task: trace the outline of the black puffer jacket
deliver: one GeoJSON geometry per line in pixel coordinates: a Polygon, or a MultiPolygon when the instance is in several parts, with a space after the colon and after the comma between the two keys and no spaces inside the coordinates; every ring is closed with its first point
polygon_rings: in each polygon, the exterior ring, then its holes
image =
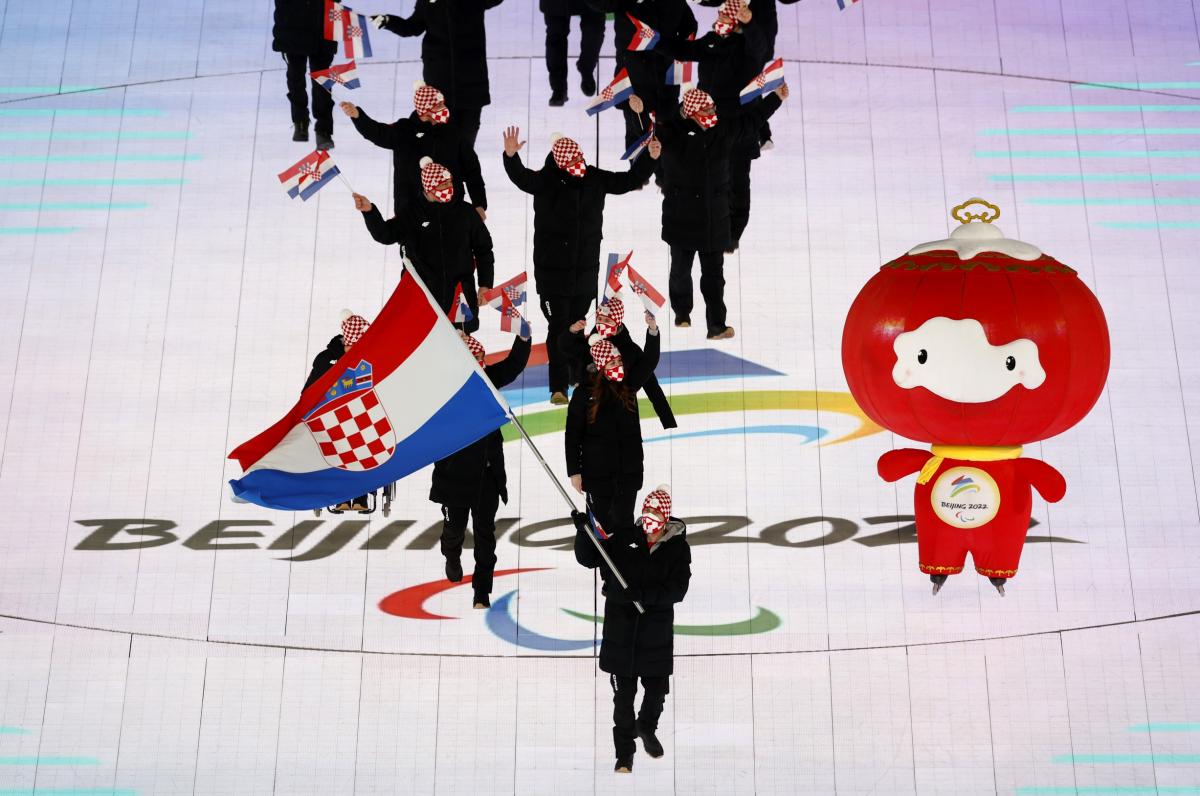
{"type": "Polygon", "coordinates": [[[579,15],[593,11],[588,6],[584,0],[539,0],[539,9],[543,14],[556,16],[579,15]]]}
{"type": "Polygon", "coordinates": [[[314,358],[312,368],[303,388],[306,389],[323,376],[345,353],[345,349],[342,336],[338,335],[331,339],[326,348],[314,358]]]}
{"type": "MultiPolygon", "coordinates": [[[[635,401],[632,411],[606,389],[606,382],[599,387],[605,392],[594,423],[589,421],[588,415],[593,399],[593,377],[587,377],[574,391],[568,405],[565,435],[565,455],[568,476],[582,474],[582,486],[587,493],[611,494],[618,490],[637,490],[642,484],[644,459],[639,411],[635,401]]],[[[648,333],[643,351],[637,360],[626,364],[623,384],[634,395],[652,375],[659,358],[660,335],[648,333]]],[[[628,350],[632,358],[637,353],[619,344],[615,336],[611,341],[621,351],[623,360],[628,350]]]]}
{"type": "Polygon", "coordinates": [[[272,48],[275,52],[312,55],[335,53],[338,47],[338,43],[324,39],[324,0],[275,0],[272,48]]]}
{"type": "Polygon", "coordinates": [[[475,210],[460,200],[442,203],[422,199],[403,208],[399,215],[385,221],[376,206],[363,215],[368,230],[376,242],[387,244],[402,244],[416,271],[444,311],[449,311],[456,287],[460,282],[473,313],[478,316],[477,297],[474,288],[477,269],[478,287],[493,287],[494,258],[491,235],[475,210]]]}
{"type": "Polygon", "coordinates": [[[659,120],[657,136],[664,146],[661,158],[664,189],[662,211],[662,239],[670,245],[698,251],[718,251],[728,249],[731,245],[729,160],[731,151],[744,141],[755,139],[763,123],[779,108],[781,101],[774,93],[754,103],[740,115],[729,118],[718,117],[716,127],[706,130],[676,111],[659,120]]]}
{"type": "Polygon", "coordinates": [[[712,31],[693,41],[677,39],[661,42],[658,46],[678,60],[696,62],[698,66],[698,87],[713,97],[719,115],[741,112],[740,91],[761,72],[766,62],[768,43],[762,27],[756,19],[747,24],[740,25],[735,32],[723,37],[712,31]]]}
{"type": "MultiPolygon", "coordinates": [[[[590,351],[587,341],[596,331],[594,327],[586,336],[582,333],[572,333],[569,328],[564,330],[556,342],[561,352],[576,361],[579,372],[585,373],[591,363],[590,351]]],[[[673,411],[664,392],[655,375],[651,374],[641,387],[642,391],[650,402],[664,429],[676,428],[677,424],[673,411]]],[[[611,340],[621,353],[623,361],[629,366],[636,362],[644,353],[632,340],[626,327],[622,325],[621,329],[611,340]]]]}
{"type": "Polygon", "coordinates": [[[400,36],[423,36],[421,54],[425,82],[442,90],[450,108],[482,108],[490,103],[484,11],[499,5],[503,0],[416,0],[414,10],[408,18],[390,15],[384,28],[400,36]]]}
{"type": "Polygon", "coordinates": [[[654,161],[644,152],[627,172],[612,172],[588,165],[584,177],[573,177],[557,165],[549,153],[541,169],[535,172],[524,166],[518,154],[502,156],[506,173],[519,189],[534,196],[534,275],[537,292],[542,296],[594,296],[597,288],[601,243],[603,236],[603,213],[607,195],[628,193],[644,185],[653,173],[654,161]]]}
{"type": "Polygon", "coordinates": [[[415,111],[408,117],[386,124],[376,121],[359,107],[357,117],[352,119],[354,126],[362,136],[375,145],[392,151],[394,175],[394,207],[401,208],[409,202],[424,199],[420,176],[420,160],[426,156],[446,167],[451,172],[456,196],[465,200],[464,185],[469,194],[472,207],[487,207],[486,191],[478,158],[473,148],[463,140],[452,118],[449,124],[434,124],[421,121],[415,111]]]}
{"type": "Polygon", "coordinates": [[[640,524],[618,528],[609,539],[601,543],[629,586],[623,589],[587,535],[588,531],[578,517],[575,552],[578,563],[589,568],[599,568],[604,581],[605,607],[599,665],[601,671],[622,676],[662,677],[673,673],[674,604],[682,601],[687,593],[691,576],[691,555],[684,522],[672,516],[665,532],[653,548],[649,548],[640,524]],[[646,613],[639,613],[633,602],[640,602],[646,613]]]}
{"type": "MultiPolygon", "coordinates": [[[[436,504],[459,507],[469,507],[475,504],[485,477],[493,480],[502,499],[506,504],[508,499],[502,432],[497,428],[482,439],[435,463],[429,499],[436,504]]],[[[531,348],[530,341],[517,337],[507,357],[484,368],[484,373],[498,390],[513,382],[522,372],[528,361],[531,348]]]]}
{"type": "MultiPolygon", "coordinates": [[[[766,60],[772,60],[774,56],[774,45],[779,30],[778,15],[776,3],[791,4],[799,2],[799,0],[754,0],[752,7],[753,23],[762,26],[767,42],[766,60]]],[[[709,7],[717,7],[723,4],[724,0],[699,0],[699,5],[709,7]]]]}
{"type": "Polygon", "coordinates": [[[695,18],[685,0],[588,0],[588,4],[595,10],[613,14],[616,54],[616,64],[614,75],[623,68],[627,70],[636,95],[643,100],[646,110],[660,113],[678,103],[679,87],[666,85],[665,78],[668,69],[672,64],[672,58],[656,49],[638,52],[627,50],[636,28],[626,14],[630,14],[659,33],[662,37],[684,39],[697,31],[695,18]]]}

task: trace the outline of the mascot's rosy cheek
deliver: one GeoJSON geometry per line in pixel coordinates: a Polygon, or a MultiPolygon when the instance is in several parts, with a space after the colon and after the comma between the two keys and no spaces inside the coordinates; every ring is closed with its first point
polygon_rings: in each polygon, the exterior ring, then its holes
{"type": "Polygon", "coordinates": [[[920,245],[885,266],[865,285],[849,309],[843,333],[842,358],[849,389],[872,420],[901,436],[930,443],[932,451],[910,448],[886,452],[878,461],[879,476],[890,482],[918,471],[915,500],[920,569],[933,579],[935,595],[948,575],[961,572],[969,552],[976,570],[1004,593],[1004,582],[1016,574],[1031,512],[1032,488],[1053,503],[1065,495],[1065,479],[1051,465],[1021,455],[1022,445],[1057,435],[1079,422],[1097,401],[1107,378],[1110,354],[1107,324],[1098,300],[1073,270],[1029,244],[1006,238],[993,223],[1000,209],[975,198],[953,210],[960,225],[948,239],[920,245]]]}

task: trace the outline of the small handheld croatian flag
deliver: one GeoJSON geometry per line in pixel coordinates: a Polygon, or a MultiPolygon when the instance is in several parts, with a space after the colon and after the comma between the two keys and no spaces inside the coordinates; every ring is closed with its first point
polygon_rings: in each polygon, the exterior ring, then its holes
{"type": "Polygon", "coordinates": [[[626,265],[626,272],[631,290],[640,297],[647,311],[653,314],[657,310],[661,310],[666,302],[666,298],[630,265],[626,265]]]}
{"type": "Polygon", "coordinates": [[[680,86],[695,84],[695,63],[688,61],[675,61],[668,69],[666,76],[666,85],[673,86],[680,86]]]}
{"type": "Polygon", "coordinates": [[[746,86],[740,91],[740,104],[744,105],[779,88],[785,81],[783,59],[779,58],[770,64],[746,86]]]}
{"type": "Polygon", "coordinates": [[[653,112],[650,115],[651,120],[648,128],[642,136],[633,142],[621,157],[622,160],[636,161],[648,145],[655,132],[655,124],[653,112]]]}
{"type": "Polygon", "coordinates": [[[341,41],[343,37],[344,9],[338,0],[325,0],[324,29],[324,39],[331,41],[341,41]]]}
{"type": "Polygon", "coordinates": [[[340,176],[340,171],[328,151],[318,150],[306,156],[288,169],[278,175],[279,179],[292,199],[298,197],[306,201],[336,176],[340,176]]]}
{"type": "Polygon", "coordinates": [[[474,316],[464,294],[461,281],[456,288],[454,297],[449,317],[450,323],[457,324],[466,323],[473,320],[474,316]]]}
{"type": "Polygon", "coordinates": [[[600,92],[596,99],[586,112],[590,115],[595,115],[624,101],[635,93],[626,68],[622,68],[617,74],[612,82],[600,92]]]}
{"type": "Polygon", "coordinates": [[[509,298],[507,294],[501,293],[501,329],[506,332],[517,334],[521,337],[531,337],[531,326],[509,298]]]}
{"type": "Polygon", "coordinates": [[[527,271],[524,271],[509,280],[491,289],[485,290],[483,295],[484,303],[499,310],[503,309],[503,301],[507,300],[516,307],[523,305],[527,299],[527,271]]]}
{"type": "Polygon", "coordinates": [[[606,282],[602,297],[602,304],[607,302],[610,297],[619,293],[622,289],[621,276],[630,262],[633,253],[631,250],[622,261],[617,253],[609,253],[606,276],[606,282]]]}
{"type": "Polygon", "coordinates": [[[836,0],[839,10],[845,10],[849,5],[858,3],[860,0],[836,0]]]}
{"type": "Polygon", "coordinates": [[[369,22],[365,15],[353,12],[349,9],[344,9],[343,16],[343,36],[344,54],[347,59],[363,58],[372,56],[372,50],[368,34],[369,22]]]}
{"type": "Polygon", "coordinates": [[[628,51],[645,51],[653,49],[661,37],[659,33],[649,26],[636,18],[631,13],[625,13],[635,28],[629,44],[627,46],[628,51]]]}
{"type": "MultiPolygon", "coordinates": [[[[324,376],[305,389],[296,405],[269,429],[237,447],[228,457],[241,463],[243,477],[229,481],[236,499],[283,510],[303,510],[332,505],[390,484],[474,442],[507,422],[507,406],[410,268],[406,268],[397,288],[369,329],[324,376]]],[[[247,382],[241,389],[251,391],[255,386],[247,382]]]]}
{"type": "Polygon", "coordinates": [[[339,85],[347,89],[356,89],[361,87],[361,83],[357,76],[356,65],[355,61],[351,60],[344,64],[333,66],[327,69],[310,72],[310,78],[332,94],[335,85],[339,85]]]}
{"type": "Polygon", "coordinates": [[[610,538],[610,534],[607,533],[594,513],[592,507],[590,500],[587,503],[587,514],[590,525],[595,535],[599,540],[604,541],[610,538]]]}

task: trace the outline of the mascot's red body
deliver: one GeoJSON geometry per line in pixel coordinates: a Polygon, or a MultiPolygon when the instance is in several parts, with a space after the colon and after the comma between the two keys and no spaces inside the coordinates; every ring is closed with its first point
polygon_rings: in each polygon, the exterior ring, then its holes
{"type": "Polygon", "coordinates": [[[974,201],[955,209],[955,217],[964,222],[947,240],[922,245],[886,265],[863,288],[848,313],[843,338],[843,366],[852,394],[871,419],[901,436],[932,443],[932,451],[911,448],[886,452],[878,462],[879,475],[889,482],[919,471],[915,502],[920,569],[933,578],[935,594],[947,575],[960,573],[970,552],[977,572],[992,579],[999,590],[1016,573],[1031,513],[1032,487],[1051,503],[1065,496],[1066,481],[1051,465],[1021,455],[1021,445],[1050,437],[1069,429],[1086,415],[1102,392],[1109,366],[1109,341],[1104,315],[1094,295],[1072,270],[1030,245],[1006,238],[990,223],[1000,212],[990,204],[982,214],[962,213],[974,201]]]}

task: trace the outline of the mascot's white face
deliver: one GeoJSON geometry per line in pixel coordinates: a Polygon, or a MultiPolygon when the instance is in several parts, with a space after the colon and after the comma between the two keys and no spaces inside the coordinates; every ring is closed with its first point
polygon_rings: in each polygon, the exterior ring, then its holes
{"type": "Polygon", "coordinates": [[[957,320],[939,316],[928,320],[915,330],[898,335],[893,346],[898,359],[892,373],[893,381],[904,390],[922,386],[942,399],[962,403],[985,403],[998,399],[1018,384],[1034,390],[1045,381],[1046,375],[1039,361],[1037,344],[1027,338],[996,346],[988,342],[982,323],[972,318],[957,320]]]}

